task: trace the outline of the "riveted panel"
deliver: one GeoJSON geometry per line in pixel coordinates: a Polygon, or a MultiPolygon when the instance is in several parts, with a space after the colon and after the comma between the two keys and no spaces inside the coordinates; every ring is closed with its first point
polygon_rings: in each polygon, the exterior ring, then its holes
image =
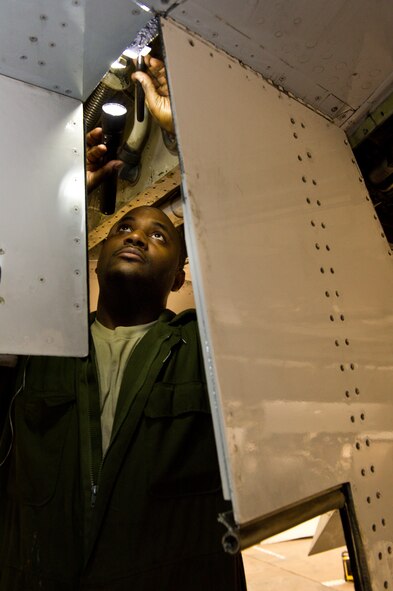
{"type": "Polygon", "coordinates": [[[1,127],[5,139],[0,148],[3,165],[0,181],[1,191],[0,214],[0,353],[86,356],[88,350],[85,194],[83,125],[83,110],[79,101],[0,75],[1,127]]]}
{"type": "Polygon", "coordinates": [[[393,373],[393,280],[391,252],[369,198],[345,134],[333,124],[268,83],[262,77],[169,20],[162,23],[183,172],[184,208],[191,268],[193,276],[224,488],[233,505],[235,520],[240,526],[276,513],[349,483],[375,589],[389,588],[393,582],[391,557],[393,526],[389,504],[393,458],[393,410],[391,392],[393,373]]]}
{"type": "Polygon", "coordinates": [[[351,131],[393,91],[393,39],[391,32],[393,25],[393,13],[390,0],[380,0],[377,4],[366,0],[323,0],[287,2],[224,0],[186,0],[179,2],[160,0],[146,0],[146,4],[158,11],[167,10],[173,19],[251,67],[334,120],[336,124],[351,131]]]}
{"type": "Polygon", "coordinates": [[[59,1],[43,0],[33,2],[27,0],[2,1],[0,8],[0,73],[65,95],[84,100],[88,97],[112,63],[134,39],[137,33],[152,16],[130,0],[63,0],[59,1]]]}

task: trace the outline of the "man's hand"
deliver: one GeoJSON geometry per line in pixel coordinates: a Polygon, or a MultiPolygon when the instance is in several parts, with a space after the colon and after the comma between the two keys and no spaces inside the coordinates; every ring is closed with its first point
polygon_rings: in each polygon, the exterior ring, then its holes
{"type": "Polygon", "coordinates": [[[86,140],[87,144],[86,157],[86,179],[87,191],[90,192],[96,188],[101,182],[116,172],[123,164],[123,162],[119,160],[113,160],[104,164],[104,157],[107,150],[106,146],[102,142],[102,128],[96,128],[87,133],[86,140]]]}
{"type": "Polygon", "coordinates": [[[163,129],[172,134],[174,133],[174,128],[167,81],[165,67],[162,61],[148,55],[144,58],[147,66],[147,73],[137,71],[132,74],[132,79],[141,83],[144,91],[147,106],[152,116],[163,129]]]}

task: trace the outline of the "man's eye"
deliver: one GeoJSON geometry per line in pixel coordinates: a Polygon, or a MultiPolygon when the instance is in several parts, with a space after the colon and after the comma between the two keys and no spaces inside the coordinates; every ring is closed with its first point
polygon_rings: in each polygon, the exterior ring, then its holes
{"type": "Polygon", "coordinates": [[[120,232],[131,232],[132,230],[131,226],[127,224],[121,224],[120,226],[119,224],[117,231],[120,232]]]}
{"type": "Polygon", "coordinates": [[[151,237],[157,240],[159,240],[165,242],[165,237],[160,232],[156,231],[151,234],[151,237]]]}

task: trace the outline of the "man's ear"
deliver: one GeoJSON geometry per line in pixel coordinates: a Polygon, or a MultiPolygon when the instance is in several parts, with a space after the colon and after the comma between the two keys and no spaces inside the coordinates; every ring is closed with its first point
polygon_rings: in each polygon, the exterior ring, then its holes
{"type": "Polygon", "coordinates": [[[98,259],[97,264],[95,269],[95,273],[98,274],[97,268],[98,266],[99,260],[101,255],[102,249],[105,244],[107,240],[107,238],[106,238],[102,240],[100,246],[98,259]]]}
{"type": "Polygon", "coordinates": [[[183,286],[185,279],[185,273],[183,269],[179,269],[176,273],[173,285],[172,286],[171,291],[175,292],[181,290],[179,289],[183,286]]]}

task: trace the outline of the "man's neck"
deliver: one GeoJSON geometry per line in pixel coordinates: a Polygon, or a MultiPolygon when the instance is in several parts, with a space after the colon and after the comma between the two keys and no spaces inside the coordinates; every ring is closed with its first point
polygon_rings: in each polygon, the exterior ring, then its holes
{"type": "Polygon", "coordinates": [[[165,303],[153,303],[147,300],[139,301],[136,305],[116,299],[112,297],[109,301],[100,294],[98,302],[96,318],[104,326],[112,330],[119,326],[134,326],[146,324],[157,320],[160,315],[165,308],[165,303]]]}

